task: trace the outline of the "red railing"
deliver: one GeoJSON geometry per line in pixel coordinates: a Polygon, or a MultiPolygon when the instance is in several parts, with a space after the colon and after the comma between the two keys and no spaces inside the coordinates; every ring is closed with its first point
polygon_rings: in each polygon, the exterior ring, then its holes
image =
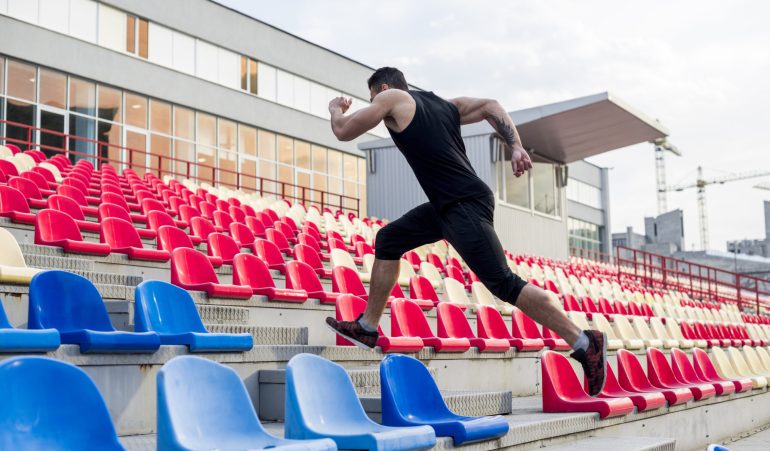
{"type": "Polygon", "coordinates": [[[742,274],[714,267],[625,247],[617,246],[615,260],[619,275],[633,276],[647,286],[662,289],[673,289],[688,293],[692,296],[708,302],[727,303],[736,303],[741,310],[753,308],[758,315],[762,313],[761,307],[770,307],[770,280],[742,274]]]}
{"type": "Polygon", "coordinates": [[[238,171],[221,168],[210,165],[152,153],[142,149],[137,149],[60,132],[5,120],[0,120],[0,124],[5,124],[5,133],[0,134],[0,141],[17,145],[23,150],[40,149],[48,154],[61,153],[71,159],[89,159],[98,164],[109,163],[119,169],[132,168],[141,175],[145,172],[154,172],[160,177],[168,175],[196,180],[200,182],[207,182],[214,186],[225,186],[257,192],[260,196],[272,195],[300,202],[306,205],[318,205],[322,210],[326,207],[354,212],[360,216],[360,199],[356,197],[346,196],[278,180],[244,174],[238,171]],[[24,138],[10,137],[8,131],[9,127],[13,128],[17,135],[25,135],[24,138]],[[56,140],[62,141],[61,146],[44,143],[56,140]],[[90,151],[73,150],[81,146],[90,147],[90,151]]]}

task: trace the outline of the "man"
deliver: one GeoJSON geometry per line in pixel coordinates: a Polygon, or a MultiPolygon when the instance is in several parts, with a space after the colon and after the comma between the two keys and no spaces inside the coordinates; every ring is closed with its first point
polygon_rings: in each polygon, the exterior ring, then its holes
{"type": "Polygon", "coordinates": [[[339,140],[348,141],[360,136],[383,121],[396,145],[407,160],[429,200],[381,229],[376,237],[375,256],[366,311],[354,321],[337,321],[331,317],[325,321],[336,333],[366,349],[374,349],[378,338],[377,327],[399,272],[399,260],[404,253],[419,246],[445,239],[457,250],[469,267],[492,293],[502,300],[515,305],[535,321],[553,330],[566,340],[575,351],[570,355],[581,363],[588,381],[589,392],[593,397],[602,390],[605,380],[606,350],[606,336],[598,331],[581,331],[554,303],[546,291],[526,283],[509,269],[504,253],[493,226],[494,197],[491,191],[476,174],[467,157],[461,134],[461,126],[486,120],[500,136],[511,159],[512,170],[515,176],[521,176],[533,166],[523,147],[514,123],[500,104],[493,100],[462,97],[447,101],[430,92],[410,90],[403,74],[397,68],[385,67],[375,71],[368,81],[372,104],[346,117],[351,100],[339,97],[329,103],[332,131],[339,140]]]}

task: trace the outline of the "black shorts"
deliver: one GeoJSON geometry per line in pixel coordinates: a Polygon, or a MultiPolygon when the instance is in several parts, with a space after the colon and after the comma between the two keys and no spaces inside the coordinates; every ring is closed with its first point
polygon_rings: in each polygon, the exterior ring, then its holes
{"type": "Polygon", "coordinates": [[[411,210],[398,219],[390,223],[377,233],[375,245],[375,255],[378,260],[399,260],[405,252],[423,245],[445,239],[452,245],[483,284],[495,295],[502,300],[514,304],[526,282],[511,271],[507,264],[503,249],[495,232],[493,222],[495,199],[491,195],[454,202],[439,212],[430,202],[423,204],[411,210]]]}

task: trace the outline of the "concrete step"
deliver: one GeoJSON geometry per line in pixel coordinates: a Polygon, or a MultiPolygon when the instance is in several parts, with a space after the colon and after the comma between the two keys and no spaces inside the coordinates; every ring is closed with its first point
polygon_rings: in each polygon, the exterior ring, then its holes
{"type": "Polygon", "coordinates": [[[266,327],[232,324],[207,324],[206,329],[213,333],[247,333],[253,336],[255,346],[272,345],[307,345],[308,333],[307,328],[301,327],[288,327],[274,326],[266,327]]]}
{"type": "Polygon", "coordinates": [[[588,451],[611,450],[646,451],[674,451],[676,448],[676,440],[672,438],[650,437],[644,437],[637,436],[633,437],[592,437],[563,444],[543,447],[541,451],[588,451]]]}

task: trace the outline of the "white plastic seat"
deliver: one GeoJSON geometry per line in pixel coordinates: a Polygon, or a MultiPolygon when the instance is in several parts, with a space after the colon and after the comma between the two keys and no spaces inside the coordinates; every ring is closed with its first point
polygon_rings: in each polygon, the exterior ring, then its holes
{"type": "Polygon", "coordinates": [[[52,173],[54,178],[57,183],[62,183],[60,182],[64,179],[63,178],[58,168],[52,164],[44,161],[38,165],[39,167],[44,168],[48,170],[52,173]]]}
{"type": "Polygon", "coordinates": [[[623,340],[619,339],[608,320],[601,314],[595,312],[592,316],[592,321],[595,329],[605,333],[607,335],[608,343],[608,349],[612,350],[626,348],[623,340]]]}
{"type": "MultiPolygon", "coordinates": [[[[740,351],[733,347],[729,347],[726,352],[733,369],[741,376],[751,378],[755,388],[759,388],[766,387],[768,383],[768,377],[761,374],[755,374],[750,368],[740,351]]],[[[726,353],[721,348],[713,347],[712,352],[713,355],[717,355],[720,353],[726,353]]]]}
{"type": "Polygon", "coordinates": [[[431,263],[423,260],[420,264],[420,271],[421,275],[425,277],[430,281],[434,288],[434,289],[438,289],[441,285],[443,279],[440,273],[436,267],[431,263]]]}
{"type": "Polygon", "coordinates": [[[645,347],[645,342],[637,336],[628,320],[622,315],[614,315],[614,328],[618,337],[623,340],[624,345],[626,349],[641,349],[645,347]]]}
{"type": "Polygon", "coordinates": [[[672,337],[659,317],[651,317],[649,321],[649,326],[652,332],[655,336],[663,341],[663,346],[666,348],[677,348],[688,349],[694,347],[694,342],[691,340],[683,339],[679,339],[672,337]]]}
{"type": "Polygon", "coordinates": [[[371,274],[367,272],[361,272],[348,252],[340,249],[332,249],[330,253],[331,257],[331,262],[334,267],[339,266],[344,266],[355,270],[358,274],[362,282],[366,283],[370,282],[371,274]]]}
{"type": "Polygon", "coordinates": [[[673,344],[668,341],[664,342],[664,340],[658,337],[654,336],[648,325],[644,318],[635,315],[632,320],[633,328],[639,338],[642,339],[647,347],[661,348],[668,347],[668,348],[675,347],[678,343],[674,342],[673,344]]]}
{"type": "Polygon", "coordinates": [[[513,305],[506,303],[497,301],[489,290],[480,282],[473,282],[471,286],[472,299],[475,304],[487,305],[495,308],[503,314],[506,315],[511,315],[513,311],[513,305]]]}
{"type": "Polygon", "coordinates": [[[43,270],[35,268],[27,267],[23,254],[17,241],[9,231],[0,227],[0,282],[4,283],[21,284],[29,284],[32,278],[43,270]]]}
{"type": "Polygon", "coordinates": [[[400,262],[398,280],[398,284],[402,286],[409,286],[410,282],[412,276],[416,275],[413,267],[411,263],[405,259],[401,257],[400,262]]]}
{"type": "Polygon", "coordinates": [[[456,280],[448,277],[443,280],[445,298],[448,302],[456,304],[473,306],[475,305],[468,297],[467,293],[463,284],[456,280]]]}

